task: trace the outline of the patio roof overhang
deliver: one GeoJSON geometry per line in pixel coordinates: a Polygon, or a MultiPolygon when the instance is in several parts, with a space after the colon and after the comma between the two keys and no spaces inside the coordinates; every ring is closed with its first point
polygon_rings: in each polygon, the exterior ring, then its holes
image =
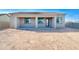
{"type": "MultiPolygon", "coordinates": [[[[35,19],[35,17],[17,17],[20,19],[35,19]]],[[[38,17],[38,19],[52,19],[54,17],[38,17]]]]}
{"type": "Polygon", "coordinates": [[[55,16],[59,16],[64,15],[62,16],[66,15],[63,13],[51,12],[18,12],[14,13],[10,13],[10,15],[15,15],[13,16],[22,17],[20,16],[25,17],[26,17],[27,14],[27,17],[50,17],[55,16]]]}

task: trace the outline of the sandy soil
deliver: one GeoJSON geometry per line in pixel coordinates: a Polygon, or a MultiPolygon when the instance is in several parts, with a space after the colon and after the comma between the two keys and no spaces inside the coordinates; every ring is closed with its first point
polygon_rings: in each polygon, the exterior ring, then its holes
{"type": "Polygon", "coordinates": [[[0,49],[3,50],[7,50],[5,49],[10,50],[8,49],[15,50],[29,50],[27,49],[32,50],[49,50],[47,49],[53,50],[51,49],[56,50],[69,50],[73,49],[71,50],[75,49],[79,49],[79,32],[37,32],[31,31],[21,30],[11,29],[8,29],[0,31],[0,49]]]}

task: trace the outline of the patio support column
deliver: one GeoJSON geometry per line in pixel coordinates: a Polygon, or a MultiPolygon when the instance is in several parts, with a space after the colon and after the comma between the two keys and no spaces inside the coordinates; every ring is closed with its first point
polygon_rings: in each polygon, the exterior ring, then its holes
{"type": "Polygon", "coordinates": [[[35,28],[38,28],[38,17],[35,17],[35,28]]]}
{"type": "Polygon", "coordinates": [[[63,15],[62,19],[63,17],[63,28],[65,28],[65,17],[63,15]]]}
{"type": "Polygon", "coordinates": [[[56,21],[57,17],[55,15],[54,20],[54,27],[56,30],[56,21]]]}
{"type": "Polygon", "coordinates": [[[17,19],[18,18],[14,17],[14,28],[17,28],[17,19]]]}

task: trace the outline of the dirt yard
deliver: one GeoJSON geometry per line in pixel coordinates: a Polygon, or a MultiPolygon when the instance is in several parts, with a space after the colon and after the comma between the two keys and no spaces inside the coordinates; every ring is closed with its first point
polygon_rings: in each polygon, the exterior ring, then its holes
{"type": "Polygon", "coordinates": [[[74,50],[74,49],[78,50],[79,48],[79,32],[39,32],[31,31],[21,30],[11,29],[8,29],[0,31],[0,50],[74,50]]]}

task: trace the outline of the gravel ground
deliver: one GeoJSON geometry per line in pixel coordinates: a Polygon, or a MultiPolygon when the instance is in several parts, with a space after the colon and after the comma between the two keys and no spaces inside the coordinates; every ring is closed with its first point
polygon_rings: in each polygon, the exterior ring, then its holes
{"type": "Polygon", "coordinates": [[[79,32],[39,32],[31,31],[21,30],[11,29],[8,29],[0,31],[0,50],[76,50],[74,49],[78,50],[79,48],[79,32]]]}

